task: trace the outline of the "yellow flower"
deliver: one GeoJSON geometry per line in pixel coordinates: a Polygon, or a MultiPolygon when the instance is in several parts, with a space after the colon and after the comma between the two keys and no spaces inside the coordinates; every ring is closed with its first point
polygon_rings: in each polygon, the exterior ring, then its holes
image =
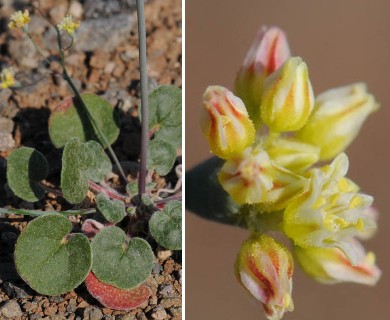
{"type": "Polygon", "coordinates": [[[0,88],[4,89],[7,88],[14,86],[16,83],[14,76],[14,72],[12,68],[6,68],[2,70],[0,74],[0,88]]]}
{"type": "Polygon", "coordinates": [[[267,27],[263,26],[258,32],[256,37],[248,52],[241,68],[237,76],[235,86],[235,94],[242,98],[255,125],[258,126],[260,122],[260,105],[264,82],[265,78],[279,68],[290,56],[290,50],[286,35],[279,27],[267,27]]]}
{"type": "Polygon", "coordinates": [[[277,320],[281,319],[286,311],[293,311],[294,307],[291,295],[292,291],[292,276],[294,268],[294,264],[292,256],[288,249],[267,235],[262,235],[254,234],[248,240],[244,241],[237,257],[235,268],[237,277],[241,284],[258,300],[263,303],[264,308],[267,318],[271,320],[277,320]]]}
{"type": "Polygon", "coordinates": [[[348,241],[352,236],[365,235],[372,232],[369,231],[376,228],[376,224],[372,217],[366,213],[373,201],[372,197],[358,192],[358,186],[348,179],[344,177],[348,168],[348,157],[344,154],[340,154],[331,164],[320,169],[311,169],[311,180],[309,190],[290,202],[286,208],[284,216],[284,232],[298,245],[304,247],[338,247],[344,252],[354,266],[357,262],[357,258],[355,250],[348,241]]]}
{"type": "Polygon", "coordinates": [[[9,28],[12,29],[18,28],[22,28],[27,24],[30,22],[29,11],[27,10],[23,11],[25,12],[19,11],[17,11],[12,14],[10,18],[10,22],[8,25],[9,28]]]}
{"type": "Polygon", "coordinates": [[[344,253],[339,248],[325,248],[311,247],[305,248],[299,247],[295,247],[295,255],[303,270],[310,276],[318,281],[326,284],[330,284],[342,282],[351,282],[368,285],[375,285],[378,281],[382,273],[375,263],[375,255],[371,252],[366,253],[361,243],[354,239],[350,239],[349,242],[356,252],[357,260],[356,265],[353,266],[344,253]]]}
{"type": "Polygon", "coordinates": [[[247,113],[245,106],[240,98],[234,96],[232,92],[225,88],[220,86],[209,86],[206,90],[203,96],[203,106],[201,110],[201,126],[203,133],[208,140],[212,152],[220,158],[227,159],[236,156],[253,143],[255,136],[255,128],[247,113]]]}
{"type": "Polygon", "coordinates": [[[313,90],[310,82],[307,67],[300,57],[294,57],[288,59],[281,67],[269,76],[266,80],[261,102],[261,118],[264,123],[269,126],[271,130],[276,132],[295,131],[303,127],[307,120],[313,108],[314,102],[313,90]]]}
{"type": "Polygon", "coordinates": [[[72,16],[68,15],[67,14],[57,26],[59,30],[61,30],[65,31],[68,35],[72,36],[77,29],[79,28],[80,24],[80,22],[79,21],[75,21],[72,16]]]}
{"type": "Polygon", "coordinates": [[[321,149],[321,159],[326,160],[330,159],[346,149],[355,138],[359,132],[362,125],[368,116],[379,108],[379,106],[374,97],[367,92],[366,84],[361,83],[355,84],[326,91],[318,96],[316,100],[314,109],[307,123],[301,130],[297,132],[297,137],[303,141],[309,143],[319,146],[321,149]]]}

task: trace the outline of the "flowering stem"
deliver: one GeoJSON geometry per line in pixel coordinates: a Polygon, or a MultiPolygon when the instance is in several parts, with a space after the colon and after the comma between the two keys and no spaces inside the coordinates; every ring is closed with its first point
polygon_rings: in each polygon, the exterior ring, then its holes
{"type": "Polygon", "coordinates": [[[90,120],[91,120],[92,124],[98,132],[101,138],[103,139],[104,145],[109,151],[119,171],[123,181],[127,183],[127,179],[125,174],[110,144],[105,135],[96,122],[82,99],[80,94],[78,90],[75,86],[69,75],[65,66],[64,49],[62,48],[60,31],[57,26],[54,26],[57,33],[57,40],[59,48],[60,54],[60,63],[62,67],[63,71],[63,77],[67,82],[90,120]]]}
{"type": "Polygon", "coordinates": [[[27,35],[37,52],[41,55],[48,65],[50,66],[50,62],[48,58],[45,55],[42,50],[36,43],[29,32],[27,28],[23,28],[23,32],[27,35]]]}
{"type": "Polygon", "coordinates": [[[141,122],[142,126],[141,139],[141,146],[140,163],[139,174],[138,189],[139,195],[145,194],[146,189],[146,170],[147,152],[149,136],[148,121],[148,101],[147,78],[146,44],[146,34],[145,25],[144,8],[144,4],[143,0],[137,0],[138,29],[139,41],[139,59],[140,67],[141,89],[141,122]]]}

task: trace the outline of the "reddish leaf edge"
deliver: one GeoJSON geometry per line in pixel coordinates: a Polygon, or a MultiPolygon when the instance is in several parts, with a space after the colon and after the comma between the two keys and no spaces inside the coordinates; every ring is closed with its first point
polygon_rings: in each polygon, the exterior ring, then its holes
{"type": "Polygon", "coordinates": [[[124,311],[128,311],[138,307],[144,303],[148,300],[151,294],[150,288],[146,285],[142,284],[138,287],[128,290],[120,289],[108,284],[101,282],[91,271],[85,280],[85,282],[88,292],[104,306],[111,309],[124,311]]]}

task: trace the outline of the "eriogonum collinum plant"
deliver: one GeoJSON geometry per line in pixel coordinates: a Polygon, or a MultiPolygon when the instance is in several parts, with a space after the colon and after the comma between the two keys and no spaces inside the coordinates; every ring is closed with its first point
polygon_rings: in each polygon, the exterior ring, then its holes
{"type": "Polygon", "coordinates": [[[249,239],[243,243],[236,262],[236,274],[241,284],[257,299],[263,304],[267,318],[275,320],[282,318],[285,311],[293,311],[292,287],[293,259],[289,249],[264,233],[268,231],[280,231],[291,240],[296,258],[306,273],[322,283],[353,282],[370,285],[376,284],[381,273],[375,263],[375,255],[371,252],[366,253],[358,239],[365,239],[374,234],[376,227],[376,213],[372,206],[373,198],[361,192],[357,184],[346,177],[349,163],[345,150],[357,135],[365,119],[380,107],[362,82],[329,90],[314,97],[307,66],[301,57],[291,57],[285,33],[277,27],[264,27],[259,32],[238,74],[234,93],[221,86],[208,86],[203,97],[201,127],[213,153],[225,161],[219,172],[218,178],[222,187],[239,207],[244,224],[252,233],[249,239]]]}

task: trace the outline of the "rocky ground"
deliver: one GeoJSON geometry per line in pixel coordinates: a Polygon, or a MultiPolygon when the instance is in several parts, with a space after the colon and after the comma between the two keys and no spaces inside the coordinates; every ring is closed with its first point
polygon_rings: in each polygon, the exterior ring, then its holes
{"type": "MultiPolygon", "coordinates": [[[[12,66],[22,87],[14,89],[0,89],[0,207],[47,209],[70,209],[69,204],[49,192],[44,200],[33,204],[22,201],[13,195],[6,183],[6,159],[13,149],[22,145],[36,148],[45,155],[51,165],[51,171],[48,179],[51,186],[56,187],[59,183],[60,151],[55,149],[48,136],[47,123],[50,113],[61,100],[72,95],[66,83],[52,72],[58,70],[55,36],[48,23],[36,10],[31,10],[30,31],[36,41],[44,50],[51,63],[47,65],[21,32],[7,30],[8,16],[17,9],[31,8],[28,1],[17,1],[3,0],[0,4],[0,68],[12,66]]],[[[113,147],[120,161],[137,161],[139,152],[140,125],[137,116],[139,96],[138,48],[135,1],[129,0],[99,0],[71,1],[40,0],[34,2],[39,5],[42,14],[57,22],[68,12],[82,21],[73,46],[67,55],[66,62],[69,72],[82,92],[92,92],[103,96],[117,108],[121,116],[121,133],[113,147]]],[[[142,306],[129,312],[115,311],[103,307],[87,293],[84,285],[65,295],[54,297],[41,296],[29,288],[17,275],[13,262],[13,251],[18,235],[30,219],[19,216],[0,216],[0,319],[181,319],[181,252],[171,252],[152,243],[157,259],[148,283],[153,292],[149,301],[142,306]]],[[[181,0],[148,0],[145,6],[146,24],[148,40],[148,71],[150,88],[163,84],[173,84],[181,88],[181,0]]],[[[159,186],[164,187],[170,179],[159,179],[159,186]]],[[[76,217],[73,221],[77,228],[82,219],[76,217]]]]}

